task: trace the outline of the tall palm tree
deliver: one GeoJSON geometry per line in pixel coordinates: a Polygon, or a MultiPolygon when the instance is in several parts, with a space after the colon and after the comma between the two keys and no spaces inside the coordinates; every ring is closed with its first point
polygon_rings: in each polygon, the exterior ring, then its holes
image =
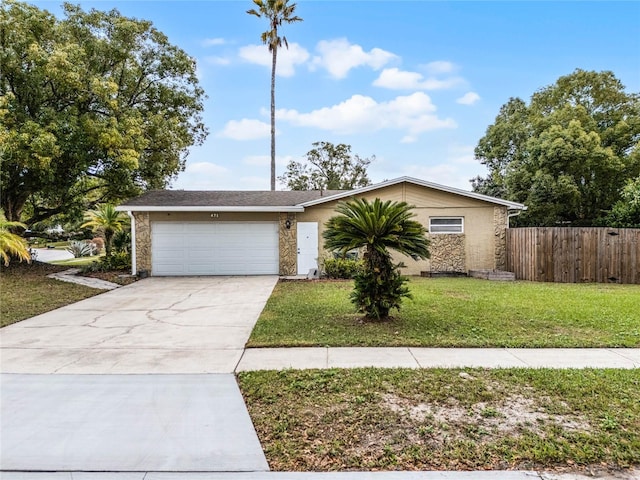
{"type": "Polygon", "coordinates": [[[26,225],[20,222],[8,221],[5,216],[4,212],[0,212],[0,256],[5,266],[8,266],[10,261],[11,257],[17,257],[20,261],[24,260],[31,263],[31,257],[27,243],[23,238],[11,231],[14,228],[26,228],[26,225]]]}
{"type": "Polygon", "coordinates": [[[367,318],[380,320],[387,318],[392,308],[399,309],[403,297],[410,297],[408,288],[404,285],[407,279],[399,274],[399,265],[394,265],[389,250],[393,250],[411,257],[416,260],[429,258],[428,241],[425,227],[413,219],[412,207],[405,202],[382,201],[377,198],[372,202],[357,198],[337,205],[336,211],[340,214],[329,219],[323,233],[325,249],[345,253],[353,249],[364,248],[364,270],[356,276],[354,292],[351,297],[352,301],[367,318]]]}
{"type": "Polygon", "coordinates": [[[278,36],[278,29],[283,23],[290,23],[302,21],[302,18],[294,15],[296,7],[295,3],[289,4],[287,0],[252,0],[257,9],[246,10],[248,14],[253,15],[259,18],[266,18],[269,22],[269,29],[261,34],[261,39],[263,43],[267,45],[272,55],[271,86],[271,174],[270,182],[271,190],[275,190],[276,181],[275,148],[275,81],[277,57],[278,48],[284,43],[285,47],[288,48],[288,42],[285,36],[278,36]]]}
{"type": "Polygon", "coordinates": [[[117,211],[113,205],[109,204],[103,204],[96,209],[88,212],[85,216],[85,223],[82,224],[82,228],[90,227],[95,231],[101,232],[104,236],[106,256],[109,257],[112,251],[112,240],[115,233],[122,230],[129,219],[123,212],[117,211]]]}

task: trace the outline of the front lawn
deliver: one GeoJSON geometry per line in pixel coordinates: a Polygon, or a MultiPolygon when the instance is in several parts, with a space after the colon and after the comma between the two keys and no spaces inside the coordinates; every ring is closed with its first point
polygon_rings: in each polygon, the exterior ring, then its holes
{"type": "Polygon", "coordinates": [[[65,282],[45,277],[51,273],[65,270],[68,268],[39,262],[35,262],[31,264],[12,262],[9,267],[2,267],[0,279],[0,326],[2,327],[92,296],[104,292],[101,290],[95,289],[72,283],[65,282]]]}
{"type": "Polygon", "coordinates": [[[239,384],[271,469],[281,471],[400,470],[566,469],[589,474],[640,465],[640,370],[555,370],[533,369],[464,370],[353,369],[349,370],[267,371],[238,373],[239,384]]]}
{"type": "Polygon", "coordinates": [[[535,283],[531,282],[497,282],[468,278],[442,278],[436,279],[412,277],[409,285],[415,300],[405,300],[399,314],[395,312],[393,320],[385,323],[361,323],[362,315],[356,313],[348,298],[353,286],[351,281],[280,282],[275,289],[253,331],[248,343],[248,347],[307,346],[413,346],[438,347],[640,347],[640,285],[535,283]]]}

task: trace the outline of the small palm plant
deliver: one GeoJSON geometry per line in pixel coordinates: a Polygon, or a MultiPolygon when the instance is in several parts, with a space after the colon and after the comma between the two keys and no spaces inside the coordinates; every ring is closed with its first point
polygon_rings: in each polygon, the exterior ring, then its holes
{"type": "Polygon", "coordinates": [[[354,291],[351,296],[352,301],[367,319],[382,320],[388,318],[391,308],[399,309],[403,298],[411,296],[405,283],[409,280],[401,275],[399,269],[401,265],[393,263],[389,250],[393,250],[411,257],[416,260],[429,258],[428,243],[424,226],[411,218],[415,216],[411,211],[413,207],[404,202],[382,201],[376,198],[373,203],[361,198],[338,204],[336,211],[340,214],[329,219],[323,233],[325,249],[345,253],[353,249],[364,248],[364,268],[356,275],[354,291]]]}
{"type": "Polygon", "coordinates": [[[100,232],[104,235],[105,245],[105,255],[110,258],[112,251],[112,240],[115,234],[123,229],[129,219],[123,212],[117,211],[113,205],[109,204],[103,204],[96,209],[88,212],[85,216],[85,223],[83,223],[82,228],[89,227],[95,231],[100,232]]]}
{"type": "Polygon", "coordinates": [[[8,221],[3,212],[0,211],[0,255],[5,266],[8,266],[11,258],[13,257],[17,258],[21,261],[24,260],[31,263],[31,257],[27,243],[22,237],[12,232],[12,229],[17,228],[22,228],[26,229],[26,225],[20,222],[8,221]]]}

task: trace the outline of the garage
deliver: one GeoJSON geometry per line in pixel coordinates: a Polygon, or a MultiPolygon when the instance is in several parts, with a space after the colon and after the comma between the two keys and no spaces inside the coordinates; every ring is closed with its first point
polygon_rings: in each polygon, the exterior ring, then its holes
{"type": "Polygon", "coordinates": [[[154,276],[240,275],[278,274],[279,270],[278,222],[153,222],[151,226],[152,246],[152,271],[154,276]]]}

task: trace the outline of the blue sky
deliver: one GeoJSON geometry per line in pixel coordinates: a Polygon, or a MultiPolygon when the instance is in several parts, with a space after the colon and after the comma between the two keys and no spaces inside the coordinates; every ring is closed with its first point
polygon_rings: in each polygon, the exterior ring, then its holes
{"type": "MultiPolygon", "coordinates": [[[[640,2],[586,1],[487,2],[477,1],[394,1],[298,0],[296,13],[305,21],[283,26],[281,32],[289,41],[289,50],[279,50],[276,86],[278,176],[283,173],[289,160],[302,160],[314,141],[350,144],[354,154],[376,158],[368,170],[373,183],[406,175],[469,190],[469,179],[486,171],[474,158],[472,151],[503,105],[512,96],[528,101],[532,93],[577,69],[613,71],[630,92],[640,92],[640,2]]],[[[252,1],[79,1],[84,8],[117,9],[125,15],[149,20],[197,61],[200,81],[207,94],[204,118],[210,133],[204,145],[192,148],[185,168],[171,188],[269,190],[269,121],[270,55],[258,38],[267,27],[266,21],[244,13],[253,6],[252,1]]],[[[59,1],[33,1],[37,5],[59,15],[59,1]]]]}

